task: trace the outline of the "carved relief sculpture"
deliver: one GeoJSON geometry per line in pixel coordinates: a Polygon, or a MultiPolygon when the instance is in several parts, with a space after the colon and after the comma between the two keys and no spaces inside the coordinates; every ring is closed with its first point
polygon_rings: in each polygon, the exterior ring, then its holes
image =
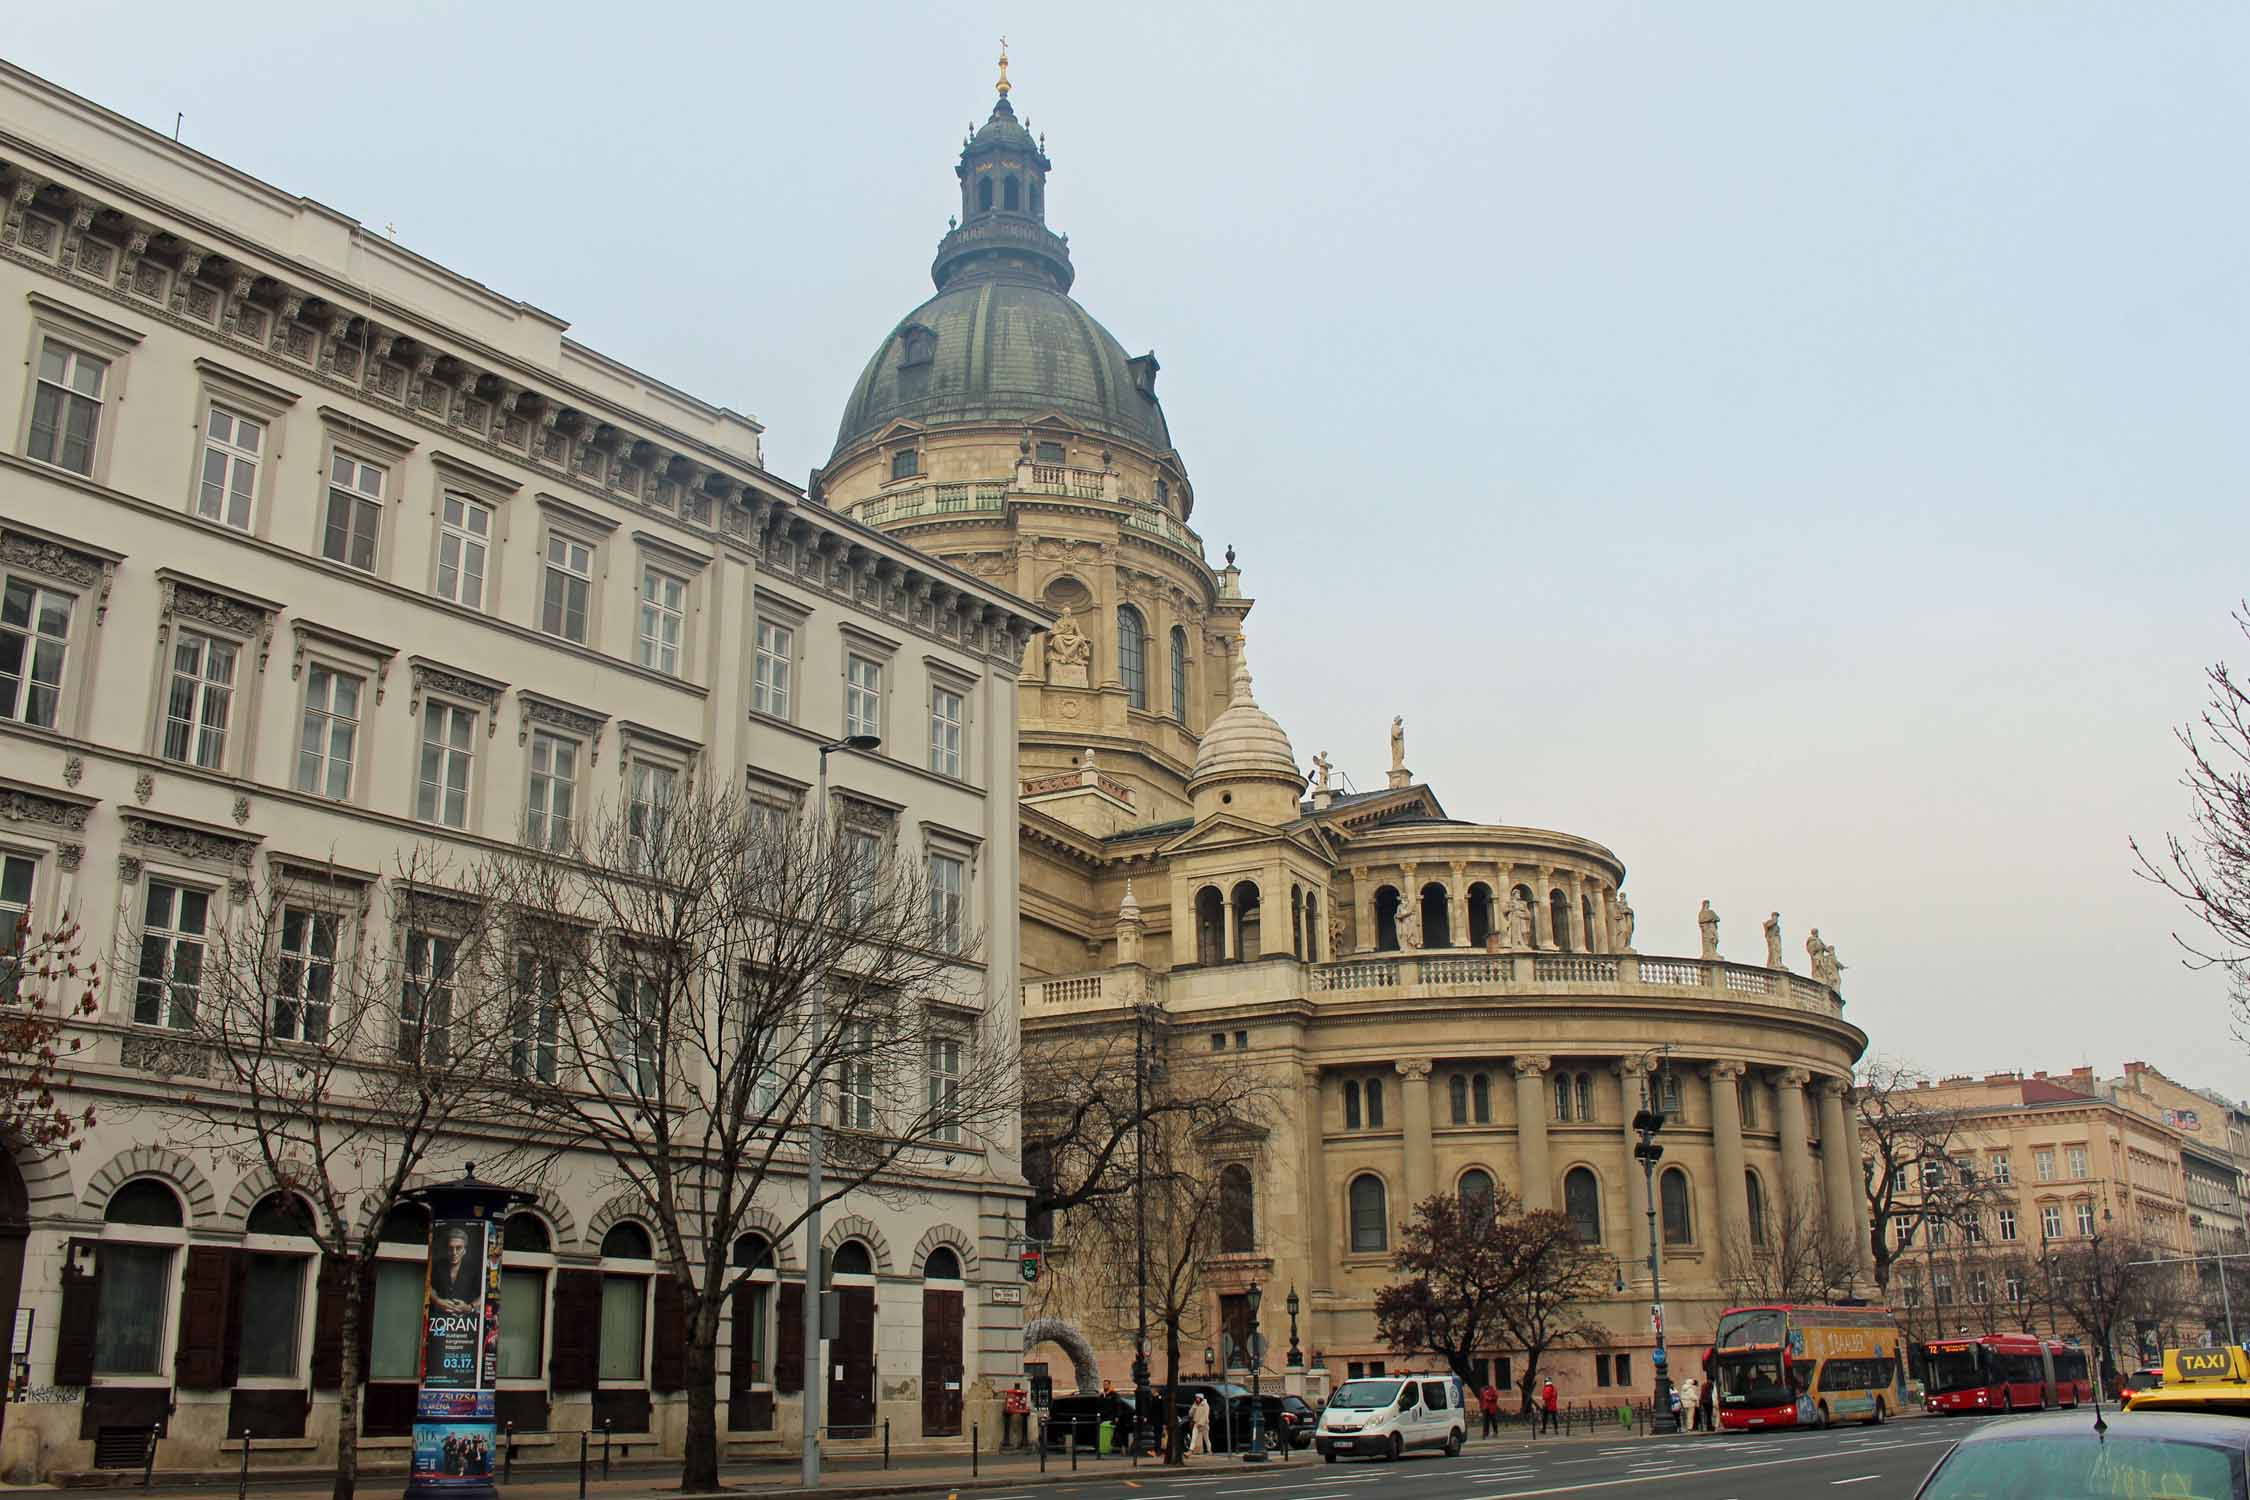
{"type": "Polygon", "coordinates": [[[1047,639],[1047,681],[1054,686],[1085,688],[1090,684],[1091,643],[1076,623],[1072,609],[1066,605],[1047,639]]]}

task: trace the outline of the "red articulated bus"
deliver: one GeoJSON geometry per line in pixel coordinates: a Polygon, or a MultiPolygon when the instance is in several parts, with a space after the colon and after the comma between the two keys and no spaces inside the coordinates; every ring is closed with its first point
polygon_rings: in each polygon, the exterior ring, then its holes
{"type": "Polygon", "coordinates": [[[1979,1337],[1931,1341],[1925,1347],[1927,1366],[1924,1403],[1931,1414],[2047,1409],[2051,1406],[2071,1407],[2092,1399],[2088,1360],[2084,1350],[2029,1334],[1998,1334],[1979,1337]]]}

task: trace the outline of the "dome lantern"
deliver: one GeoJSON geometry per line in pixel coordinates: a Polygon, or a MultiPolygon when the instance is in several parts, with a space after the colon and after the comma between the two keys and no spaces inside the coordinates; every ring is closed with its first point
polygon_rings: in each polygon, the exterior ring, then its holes
{"type": "Polygon", "coordinates": [[[1242,637],[1237,635],[1230,704],[1207,728],[1199,745],[1189,786],[1197,819],[1223,811],[1277,827],[1298,818],[1304,782],[1286,732],[1255,700],[1242,637]]]}

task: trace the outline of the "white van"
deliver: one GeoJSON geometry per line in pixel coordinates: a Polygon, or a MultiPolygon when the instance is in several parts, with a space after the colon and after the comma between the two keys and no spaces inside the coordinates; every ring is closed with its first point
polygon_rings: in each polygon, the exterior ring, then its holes
{"type": "Polygon", "coordinates": [[[1378,1455],[1396,1459],[1412,1448],[1438,1448],[1450,1457],[1460,1454],[1466,1433],[1465,1393],[1458,1378],[1449,1374],[1368,1378],[1348,1381],[1329,1397],[1313,1439],[1323,1458],[1331,1463],[1343,1454],[1378,1455]]]}

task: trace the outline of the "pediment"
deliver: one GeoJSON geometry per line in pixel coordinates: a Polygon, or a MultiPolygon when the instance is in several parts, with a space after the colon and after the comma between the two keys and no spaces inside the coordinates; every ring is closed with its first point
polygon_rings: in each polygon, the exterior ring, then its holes
{"type": "Polygon", "coordinates": [[[1284,831],[1227,813],[1218,813],[1206,818],[1159,847],[1157,852],[1160,857],[1172,857],[1219,849],[1230,849],[1291,839],[1284,831]]]}
{"type": "Polygon", "coordinates": [[[902,419],[892,423],[879,434],[878,442],[889,442],[904,438],[918,436],[926,430],[926,425],[902,419]]]}

